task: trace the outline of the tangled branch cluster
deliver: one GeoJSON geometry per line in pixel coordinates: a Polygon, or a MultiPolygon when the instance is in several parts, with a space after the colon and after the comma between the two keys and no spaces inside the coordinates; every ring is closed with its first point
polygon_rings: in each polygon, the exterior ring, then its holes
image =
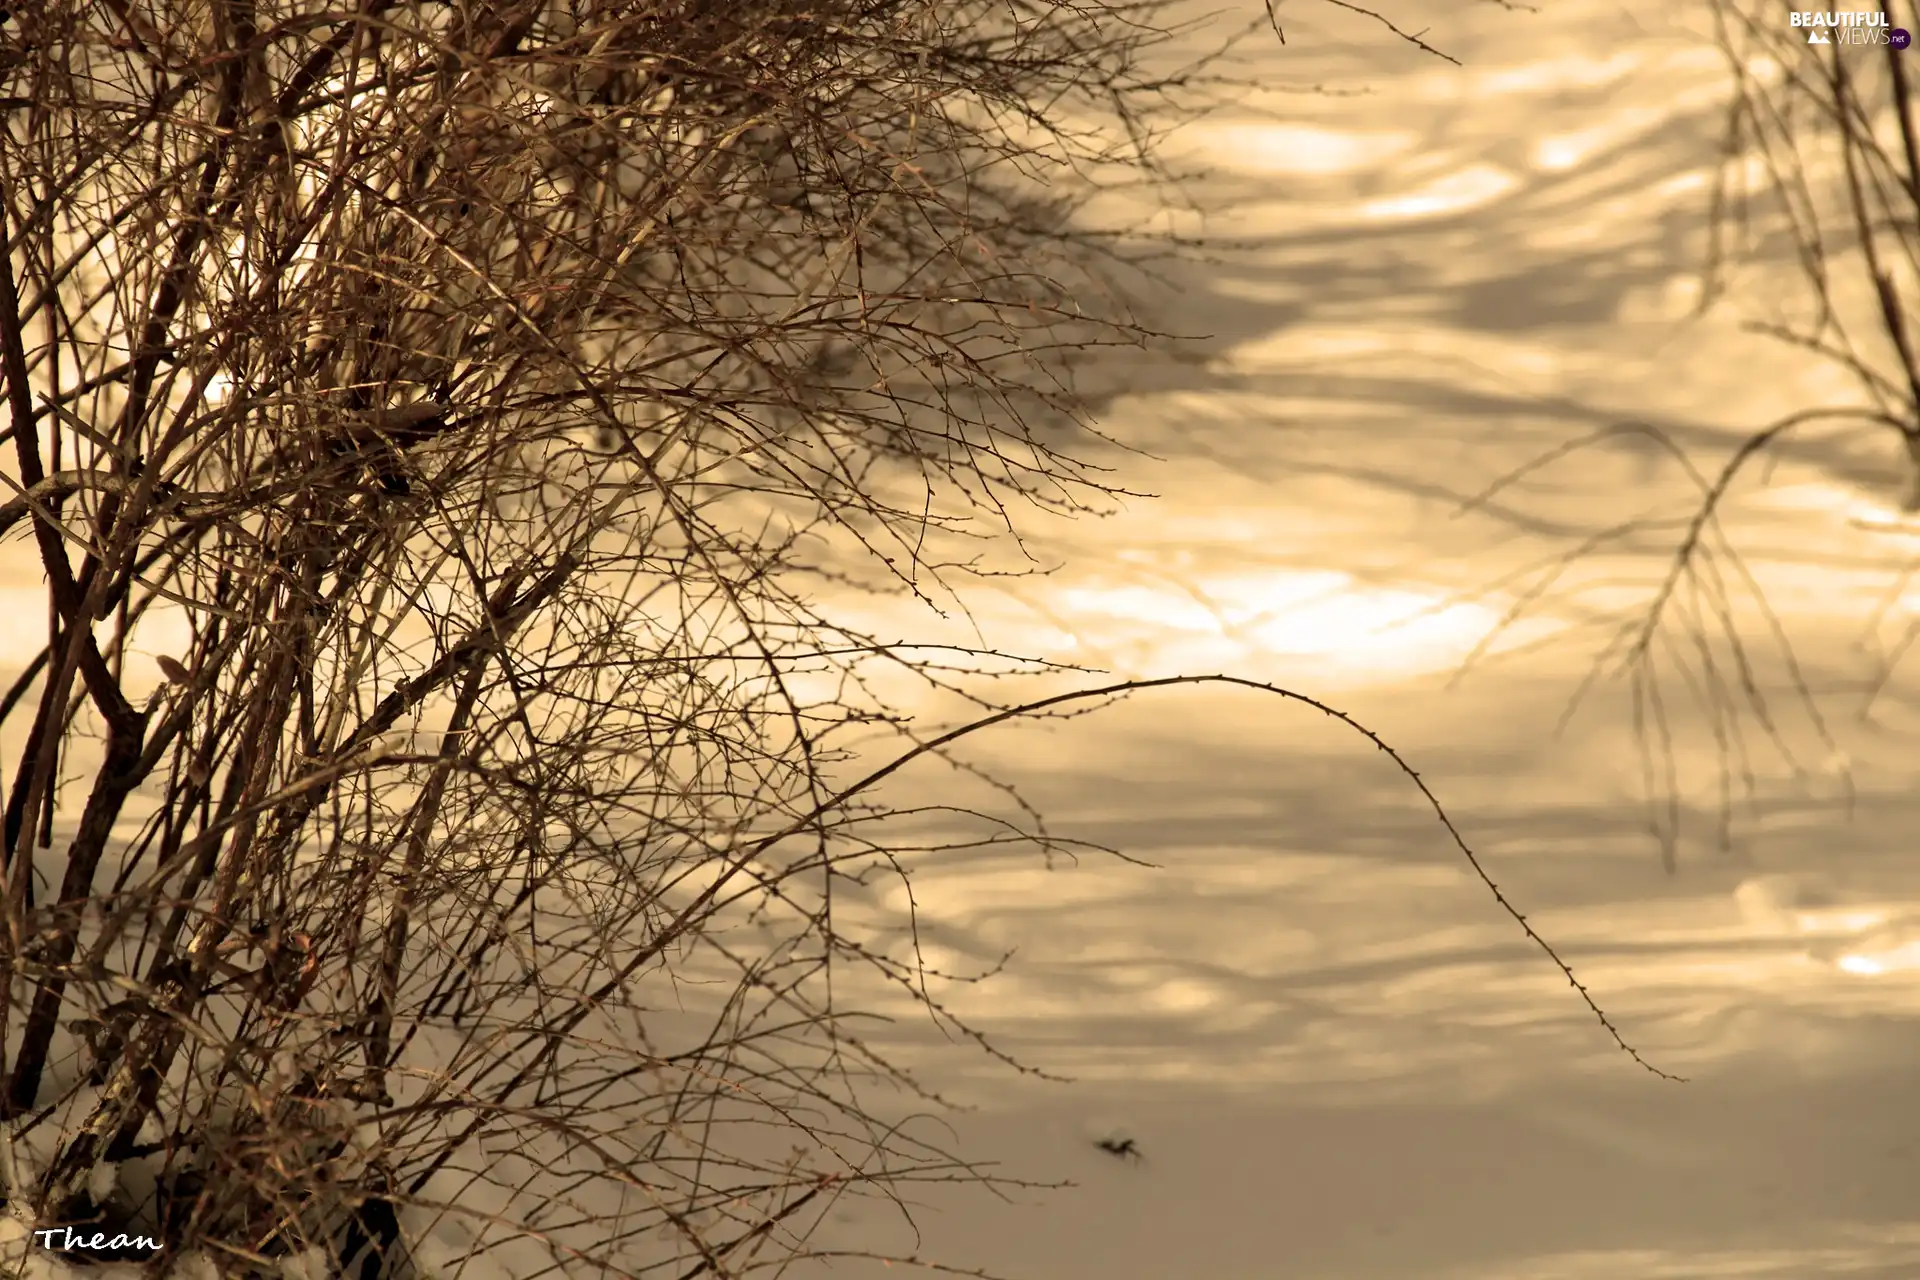
{"type": "Polygon", "coordinates": [[[1083,513],[1113,496],[1072,386],[1072,356],[1145,338],[1095,270],[1114,247],[1074,217],[1105,173],[1157,180],[1154,127],[1198,73],[1151,74],[1146,55],[1174,29],[1158,0],[109,0],[45,0],[0,22],[0,363],[10,460],[0,533],[33,550],[48,593],[47,638],[0,697],[0,722],[21,746],[5,784],[0,1008],[0,1194],[15,1219],[161,1243],[155,1273],[189,1250],[239,1274],[432,1275],[486,1259],[510,1273],[737,1277],[799,1257],[838,1196],[953,1180],[1006,1184],[862,1102],[874,1081],[932,1096],[861,1035],[843,991],[891,986],[985,1052],[999,1051],[942,1007],[914,950],[850,926],[835,889],[900,866],[875,784],[978,727],[1146,687],[1218,680],[1322,706],[1239,677],[1179,677],[993,703],[973,677],[1028,669],[991,653],[904,648],[837,624],[811,591],[880,588],[927,599],[974,570],[987,538],[1017,546],[1020,507],[1083,513]],[[900,675],[980,704],[968,726],[927,737],[872,682],[900,675]],[[905,747],[849,783],[856,741],[896,733],[905,747]]]}
{"type": "Polygon", "coordinates": [[[420,1248],[539,1246],[515,1271],[611,1265],[618,1274],[731,1276],[802,1249],[811,1218],[848,1187],[977,1175],[861,1110],[854,1083],[898,1074],[839,1021],[827,976],[853,962],[912,989],[908,968],[836,928],[831,891],[866,814],[829,784],[843,732],[898,722],[859,683],[876,662],[942,685],[958,672],[832,625],[804,592],[869,564],[914,593],[965,567],[931,554],[1021,504],[1080,511],[1107,490],[1072,448],[1087,438],[1058,354],[1139,337],[1084,269],[1102,250],[1070,217],[1092,168],[1149,163],[1144,115],[1170,88],[1139,70],[1157,6],[1030,0],[557,0],[523,3],[265,0],[49,0],[0,27],[0,186],[8,251],[0,318],[13,489],[0,526],[33,539],[51,595],[48,639],[0,704],[24,729],[5,804],[4,1196],[34,1221],[156,1230],[168,1250],[208,1249],[243,1272],[316,1251],[340,1266],[420,1248]],[[719,922],[749,905],[786,932],[764,948],[732,949],[719,922]],[[680,1009],[668,978],[702,964],[730,974],[713,999],[680,1009]]]}

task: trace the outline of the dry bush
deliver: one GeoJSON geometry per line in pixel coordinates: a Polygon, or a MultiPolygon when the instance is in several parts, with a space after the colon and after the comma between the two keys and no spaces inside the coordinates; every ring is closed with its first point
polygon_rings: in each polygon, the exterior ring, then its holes
{"type": "MultiPolygon", "coordinates": [[[[1829,709],[1736,539],[1722,525],[1723,508],[1740,483],[1762,481],[1777,457],[1872,454],[1882,441],[1906,461],[1905,511],[1920,511],[1920,364],[1913,325],[1920,284],[1920,130],[1907,51],[1886,41],[1890,28],[1920,26],[1912,6],[1882,6],[1886,26],[1823,30],[1829,42],[1812,44],[1784,11],[1748,0],[1711,0],[1707,8],[1731,81],[1720,161],[1710,190],[1700,308],[1726,300],[1746,316],[1742,327],[1841,368],[1851,393],[1827,403],[1794,409],[1758,427],[1712,464],[1694,461],[1677,443],[1651,432],[1689,477],[1699,501],[1682,521],[1669,565],[1643,616],[1622,633],[1616,651],[1632,667],[1635,720],[1646,742],[1649,790],[1670,867],[1682,824],[1673,703],[1690,702],[1708,725],[1720,762],[1716,839],[1729,848],[1736,805],[1756,800],[1760,754],[1787,765],[1805,788],[1838,784],[1850,805],[1853,783],[1829,726],[1829,709]]],[[[1875,684],[1884,683],[1914,634],[1911,630],[1887,654],[1875,684]]],[[[1883,618],[1866,618],[1870,646],[1883,618]]]]}
{"type": "MultiPolygon", "coordinates": [[[[1756,261],[1767,268],[1768,293],[1778,304],[1775,315],[1750,326],[1846,369],[1860,402],[1780,421],[1757,434],[1739,461],[1762,454],[1789,432],[1846,424],[1897,436],[1913,466],[1904,507],[1920,510],[1920,364],[1911,312],[1920,292],[1920,132],[1906,51],[1883,42],[1889,28],[1834,28],[1830,43],[1809,45],[1807,31],[1789,26],[1783,14],[1738,0],[1712,0],[1715,33],[1734,81],[1721,167],[1713,192],[1705,297],[1715,298],[1728,269],[1756,261]],[[1789,284],[1779,267],[1797,267],[1789,284]]],[[[1890,27],[1920,22],[1920,16],[1892,5],[1883,11],[1890,27]]]]}
{"type": "MultiPolygon", "coordinates": [[[[1920,10],[1886,5],[1887,27],[1831,28],[1830,42],[1814,45],[1783,9],[1753,0],[1708,0],[1701,10],[1729,72],[1725,127],[1707,205],[1697,315],[1722,304],[1742,317],[1742,327],[1839,369],[1847,391],[1829,402],[1785,411],[1708,458],[1654,423],[1620,422],[1568,443],[1493,483],[1476,503],[1577,452],[1632,435],[1683,478],[1689,491],[1681,506],[1633,515],[1549,559],[1500,630],[1531,611],[1594,553],[1655,543],[1669,551],[1663,572],[1631,606],[1604,609],[1607,638],[1566,717],[1609,678],[1627,679],[1650,822],[1669,871],[1696,815],[1722,850],[1732,850],[1739,811],[1758,812],[1762,771],[1783,764],[1806,791],[1836,788],[1850,806],[1853,781],[1831,728],[1833,710],[1723,515],[1742,486],[1763,483],[1780,459],[1820,460],[1839,478],[1874,482],[1881,458],[1895,458],[1906,472],[1903,509],[1920,512],[1920,181],[1920,113],[1907,51],[1879,41],[1892,28],[1920,29],[1920,10]],[[1684,759],[1703,730],[1717,765],[1714,804],[1695,814],[1684,759]]],[[[1881,650],[1868,684],[1865,713],[1920,633],[1907,623],[1889,645],[1882,634],[1912,569],[1899,565],[1879,608],[1863,619],[1865,648],[1881,650]]],[[[1890,543],[1889,563],[1904,559],[1890,543]]]]}
{"type": "MultiPolygon", "coordinates": [[[[1144,337],[1092,270],[1108,246],[1071,220],[1100,171],[1152,172],[1153,121],[1181,87],[1140,60],[1171,28],[1161,4],[1032,0],[555,0],[551,3],[59,0],[14,10],[0,46],[0,185],[9,268],[0,274],[0,350],[14,463],[0,522],[45,568],[47,639],[0,702],[18,749],[5,805],[4,1193],[16,1217],[157,1236],[156,1273],[190,1249],[243,1273],[311,1263],[378,1276],[409,1248],[427,1271],[493,1257],[512,1274],[742,1275],[806,1252],[809,1228],[838,1195],[990,1176],[864,1108],[863,1084],[919,1088],[868,1045],[833,992],[858,967],[943,1015],[911,953],[873,946],[837,923],[835,889],[889,864],[868,791],[891,767],[848,781],[854,745],[898,734],[911,754],[940,754],[869,682],[905,677],[947,694],[1037,669],[988,654],[904,648],[833,623],[812,595],[861,587],[931,597],[978,566],[954,548],[1006,546],[1020,506],[1083,512],[1109,496],[1060,356],[1144,337]]],[[[1013,715],[1011,699],[982,703],[980,725],[1013,715]]]]}

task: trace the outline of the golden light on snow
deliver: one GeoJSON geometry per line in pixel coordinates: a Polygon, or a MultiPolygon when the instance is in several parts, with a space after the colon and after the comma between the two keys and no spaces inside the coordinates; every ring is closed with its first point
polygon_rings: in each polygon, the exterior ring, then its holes
{"type": "Polygon", "coordinates": [[[1577,137],[1557,137],[1543,140],[1536,147],[1534,153],[1534,167],[1549,171],[1560,171],[1572,168],[1578,164],[1588,151],[1577,137]]]}
{"type": "Polygon", "coordinates": [[[1347,683],[1381,681],[1456,667],[1501,619],[1488,606],[1451,600],[1443,593],[1405,585],[1375,586],[1338,571],[1267,572],[1193,576],[1179,585],[1118,582],[1069,586],[1047,600],[1050,614],[1080,648],[1119,655],[1125,668],[1164,671],[1192,663],[1261,665],[1260,659],[1287,658],[1347,683]]]}
{"type": "Polygon", "coordinates": [[[1370,219],[1409,219],[1459,213],[1488,204],[1516,190],[1520,184],[1518,178],[1508,170],[1492,164],[1477,163],[1447,174],[1409,193],[1367,202],[1360,206],[1360,216],[1370,219]]]}
{"type": "Polygon", "coordinates": [[[1599,87],[1616,83],[1644,65],[1644,58],[1631,51],[1617,51],[1604,58],[1576,55],[1535,61],[1483,73],[1475,77],[1477,91],[1491,95],[1529,94],[1564,90],[1571,87],[1599,87]]]}
{"type": "Polygon", "coordinates": [[[1348,579],[1336,585],[1327,580],[1334,575],[1317,575],[1323,584],[1312,595],[1302,591],[1294,600],[1273,607],[1251,633],[1264,650],[1277,653],[1340,655],[1372,665],[1409,665],[1426,668],[1449,665],[1465,654],[1499,620],[1488,610],[1477,605],[1449,604],[1443,598],[1406,589],[1367,588],[1348,579]]]}
{"type": "Polygon", "coordinates": [[[1371,168],[1414,149],[1420,138],[1413,132],[1346,131],[1301,124],[1224,124],[1194,129],[1194,144],[1211,163],[1231,169],[1311,175],[1337,175],[1371,168]]]}
{"type": "Polygon", "coordinates": [[[1920,971],[1920,926],[1910,924],[1884,931],[1882,936],[1869,936],[1836,958],[1833,964],[1841,971],[1858,976],[1873,977],[1920,971]]]}

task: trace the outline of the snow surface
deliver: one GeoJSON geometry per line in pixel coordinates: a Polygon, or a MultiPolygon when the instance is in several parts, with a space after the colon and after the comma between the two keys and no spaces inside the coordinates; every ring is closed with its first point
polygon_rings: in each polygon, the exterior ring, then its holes
{"type": "MultiPolygon", "coordinates": [[[[1726,521],[1828,700],[1830,743],[1789,714],[1783,731],[1808,750],[1799,773],[1760,751],[1751,763],[1762,804],[1716,846],[1713,727],[1675,691],[1676,770],[1689,821],[1670,876],[1649,833],[1624,685],[1602,685],[1562,734],[1555,724],[1616,622],[1660,580],[1672,532],[1609,540],[1534,604],[1504,653],[1452,678],[1543,565],[1636,512],[1685,513],[1689,486],[1640,436],[1612,438],[1465,510],[1494,477],[1617,420],[1651,423],[1708,457],[1788,407],[1844,392],[1833,374],[1740,331],[1732,308],[1688,318],[1722,90],[1718,57],[1659,0],[1507,8],[1460,5],[1421,20],[1463,68],[1415,55],[1354,14],[1284,4],[1287,44],[1254,42],[1260,91],[1176,143],[1215,174],[1197,187],[1210,233],[1241,244],[1180,272],[1158,322],[1211,337],[1186,358],[1138,369],[1104,406],[1107,430],[1163,459],[1118,459],[1120,481],[1162,495],[1101,523],[1041,527],[1036,545],[1067,566],[1046,580],[975,599],[977,623],[992,644],[1142,674],[1223,669],[1329,698],[1395,743],[1443,800],[1496,879],[1576,969],[1629,1041],[1680,1085],[1636,1069],[1465,866],[1407,781],[1367,743],[1304,708],[1206,688],[1155,693],[1089,718],[979,738],[972,757],[1017,775],[1059,832],[1118,845],[1158,868],[976,851],[923,858],[914,868],[921,937],[932,964],[1014,958],[1004,975],[950,997],[1004,1048],[1074,1084],[1018,1078],[907,1013],[890,1046],[937,1088],[975,1108],[948,1118],[966,1152],[1016,1175],[1078,1184],[1005,1202],[971,1191],[920,1193],[917,1237],[890,1207],[846,1200],[816,1244],[890,1251],[1037,1280],[1797,1280],[1920,1276],[1920,866],[1912,857],[1914,684],[1896,679],[1859,715],[1875,645],[1905,625],[1897,575],[1909,546],[1855,523],[1896,500],[1901,473],[1871,441],[1814,442],[1738,493],[1726,521]],[[1862,636],[1866,618],[1891,589],[1885,633],[1862,636]],[[1100,1151],[1101,1140],[1134,1142],[1138,1161],[1100,1151]]],[[[413,1248],[422,1271],[458,1272],[465,1241],[435,1233],[413,1248]]],[[[846,1259],[790,1269],[793,1278],[904,1273],[846,1259]]],[[[1728,606],[1740,631],[1765,649],[1766,618],[1746,596],[1728,606]]],[[[881,883],[865,907],[899,912],[905,891],[881,883]]],[[[512,1269],[478,1258],[459,1274],[507,1280],[512,1269]]],[[[32,1280],[67,1280],[46,1254],[31,1254],[32,1280]]]]}
{"type": "MultiPolygon", "coordinates": [[[[1714,726],[1666,663],[1683,831],[1671,876],[1650,833],[1626,683],[1601,684],[1560,734],[1556,724],[1617,625],[1659,584],[1676,532],[1644,530],[1603,543],[1541,596],[1491,659],[1475,649],[1523,591],[1581,542],[1637,515],[1686,515],[1695,489],[1643,436],[1622,432],[1466,509],[1498,476],[1617,421],[1656,425],[1710,469],[1748,432],[1797,405],[1850,398],[1834,373],[1740,330],[1741,306],[1770,300],[1764,269],[1696,319],[1701,226],[1724,101],[1721,63],[1679,6],[1636,0],[1511,11],[1488,5],[1420,11],[1460,69],[1382,44],[1364,20],[1286,4],[1287,46],[1258,45],[1260,92],[1175,143],[1216,172],[1197,188],[1210,233],[1242,244],[1180,274],[1155,320],[1212,338],[1112,397],[1104,427],[1162,459],[1118,462],[1120,481],[1161,495],[1109,521],[1048,531],[1061,571],[976,613],[995,643],[1140,674],[1226,670],[1328,698],[1405,751],[1513,899],[1577,970],[1627,1039],[1680,1085],[1636,1069],[1473,877],[1408,784],[1372,747],[1306,709],[1216,690],[1159,692],[1091,718],[978,740],[969,757],[1014,772],[1057,832],[1116,845],[1159,870],[1088,858],[1072,872],[975,852],[916,863],[914,893],[930,964],[985,966],[1014,949],[1006,973],[950,997],[1006,1050],[1075,1084],[1015,1079],[904,1020],[896,1038],[925,1077],[978,1109],[952,1119],[968,1153],[1015,1175],[1079,1185],[1015,1198],[924,1194],[914,1234],[886,1206],[849,1205],[820,1240],[1044,1280],[1702,1280],[1920,1276],[1920,864],[1913,859],[1913,679],[1896,676],[1867,707],[1861,690],[1913,614],[1900,574],[1912,544],[1859,526],[1898,501],[1902,478],[1894,448],[1852,437],[1810,441],[1737,488],[1724,520],[1816,688],[1830,741],[1793,704],[1765,612],[1726,566],[1731,624],[1752,649],[1799,769],[1755,746],[1755,795],[1722,848],[1714,726]],[[1095,1143],[1129,1138],[1142,1159],[1115,1158],[1095,1143]]],[[[902,1268],[842,1261],[789,1275],[898,1276],[902,1268]]]]}

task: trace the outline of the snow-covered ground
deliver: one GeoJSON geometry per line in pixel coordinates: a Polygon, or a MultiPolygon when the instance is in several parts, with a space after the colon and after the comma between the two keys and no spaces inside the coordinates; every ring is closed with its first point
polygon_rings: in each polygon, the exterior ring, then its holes
{"type": "MultiPolygon", "coordinates": [[[[1688,319],[1723,95],[1719,57],[1660,0],[1452,8],[1421,20],[1461,67],[1418,55],[1363,18],[1298,1],[1278,7],[1289,41],[1250,44],[1261,92],[1180,136],[1175,149],[1214,173],[1195,188],[1223,245],[1214,262],[1181,266],[1151,320],[1208,338],[1177,359],[1134,369],[1103,407],[1106,430],[1160,459],[1116,459],[1119,482],[1161,495],[1107,521],[1041,527],[1035,545],[1065,568],[972,601],[990,644],[1135,674],[1223,670],[1326,698],[1393,742],[1441,799],[1493,878],[1568,961],[1628,1041],[1676,1084],[1636,1067],[1474,876],[1407,778],[1367,742],[1305,707],[1218,688],[1163,689],[1090,718],[983,734],[970,755],[1016,778],[1059,833],[1119,846],[1152,868],[1094,858],[1049,870],[1033,854],[972,852],[922,859],[913,880],[924,955],[942,969],[1014,957],[994,980],[942,993],[1007,1051],[1074,1084],[1020,1077],[906,1012],[884,1039],[933,1086],[974,1108],[945,1118],[965,1152],[1012,1175],[1078,1184],[1005,1202],[974,1191],[920,1194],[917,1239],[889,1206],[846,1202],[816,1242],[1043,1280],[1799,1280],[1920,1276],[1920,863],[1912,858],[1914,682],[1893,680],[1864,717],[1858,691],[1878,644],[1904,626],[1898,576],[1909,543],[1848,522],[1895,499],[1903,477],[1876,441],[1813,442],[1737,494],[1724,523],[1796,644],[1826,729],[1794,709],[1765,615],[1728,566],[1727,625],[1749,641],[1800,771],[1760,748],[1749,763],[1760,801],[1719,848],[1716,735],[1680,678],[1689,635],[1721,625],[1705,596],[1683,596],[1663,656],[1683,826],[1671,875],[1650,832],[1626,684],[1601,684],[1561,732],[1559,718],[1613,631],[1660,582],[1677,530],[1644,527],[1599,540],[1462,679],[1454,676],[1523,593],[1566,553],[1639,516],[1684,516],[1688,481],[1639,434],[1608,438],[1474,505],[1497,476],[1616,422],[1650,423],[1709,462],[1786,407],[1844,393],[1833,374],[1739,330],[1737,305],[1688,319]]],[[[843,1258],[786,1274],[862,1278],[907,1270],[843,1258]]],[[[865,910],[899,913],[905,891],[878,883],[865,910]]],[[[901,788],[948,786],[931,770],[901,788]]]]}
{"type": "MultiPolygon", "coordinates": [[[[1384,42],[1363,18],[1285,4],[1287,46],[1260,45],[1262,93],[1181,135],[1176,148],[1215,169],[1198,190],[1211,233],[1240,244],[1180,273],[1153,320],[1210,337],[1184,360],[1143,371],[1105,407],[1106,429],[1163,460],[1120,462],[1119,481],[1160,494],[1111,520],[1049,532],[1062,570],[980,609],[993,642],[1140,674],[1225,670],[1328,698],[1398,746],[1451,810],[1496,880],[1574,967],[1629,1042],[1682,1085],[1637,1069],[1473,876],[1409,783],[1367,743],[1309,710],[1233,690],[1161,690],[1092,718],[978,739],[972,756],[1016,775],[1058,832],[1117,845],[1157,870],[1090,858],[1072,871],[978,852],[920,862],[913,886],[929,963],[957,969],[1016,951],[1005,974],[950,998],[1009,1051],[1076,1084],[1021,1079],[907,1019],[896,1038],[928,1078],[979,1108],[951,1119],[967,1153],[1012,1174],[1080,1184],[1007,1204],[982,1194],[924,1195],[917,1239],[884,1207],[847,1208],[833,1241],[1041,1280],[1527,1280],[1920,1275],[1920,863],[1913,858],[1912,680],[1895,678],[1863,716],[1862,681],[1910,618],[1898,576],[1912,543],[1850,523],[1897,500],[1896,450],[1876,439],[1816,439],[1736,489],[1724,526],[1794,643],[1826,728],[1795,707],[1766,613],[1725,558],[1725,619],[1751,652],[1799,774],[1743,719],[1756,797],[1721,848],[1716,734],[1682,678],[1692,636],[1727,636],[1705,592],[1678,607],[1659,651],[1683,822],[1671,876],[1650,833],[1627,682],[1602,683],[1558,736],[1555,726],[1594,661],[1665,575],[1677,528],[1608,529],[1689,512],[1692,485],[1644,436],[1623,431],[1465,510],[1501,474],[1618,422],[1655,426],[1711,471],[1741,437],[1791,407],[1846,396],[1836,375],[1739,329],[1740,311],[1792,277],[1749,271],[1726,306],[1692,318],[1709,173],[1724,114],[1721,62],[1678,6],[1640,3],[1456,8],[1421,17],[1459,69],[1384,42]],[[1511,652],[1453,674],[1540,574],[1591,539],[1594,546],[1507,634],[1511,652]],[[1139,1161],[1100,1151],[1101,1138],[1132,1139],[1139,1161]]],[[[844,1260],[808,1276],[884,1274],[844,1260]]]]}

